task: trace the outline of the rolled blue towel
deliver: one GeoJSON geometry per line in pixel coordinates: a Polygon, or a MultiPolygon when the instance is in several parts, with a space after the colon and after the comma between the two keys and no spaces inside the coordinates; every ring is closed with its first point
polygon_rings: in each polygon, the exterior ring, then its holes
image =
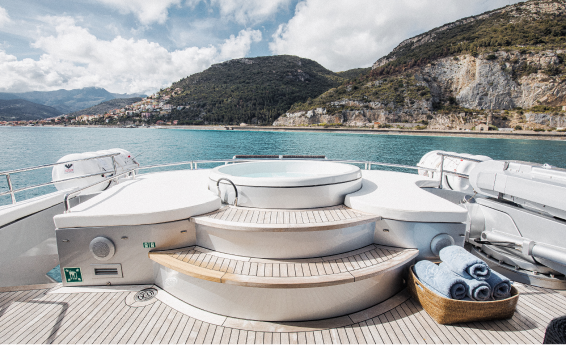
{"type": "Polygon", "coordinates": [[[450,270],[463,277],[469,279],[486,280],[490,277],[491,271],[486,263],[472,254],[468,252],[462,247],[453,245],[454,246],[447,246],[440,250],[439,255],[442,262],[446,263],[450,270]]]}
{"type": "Polygon", "coordinates": [[[491,287],[492,293],[492,297],[496,300],[508,298],[511,296],[511,283],[509,279],[495,271],[491,270],[491,275],[486,281],[491,287]]]}
{"type": "MultiPolygon", "coordinates": [[[[492,297],[492,293],[491,286],[486,281],[482,281],[473,279],[468,279],[464,277],[460,277],[464,280],[466,287],[466,295],[473,301],[489,301],[492,297]]],[[[450,267],[444,262],[439,265],[439,267],[445,270],[454,273],[450,269],[450,267]]]]}
{"type": "Polygon", "coordinates": [[[464,279],[458,276],[449,270],[444,269],[431,262],[426,260],[423,260],[416,263],[414,267],[414,271],[419,280],[426,286],[438,294],[448,298],[459,300],[465,298],[467,295],[467,286],[464,279]]]}

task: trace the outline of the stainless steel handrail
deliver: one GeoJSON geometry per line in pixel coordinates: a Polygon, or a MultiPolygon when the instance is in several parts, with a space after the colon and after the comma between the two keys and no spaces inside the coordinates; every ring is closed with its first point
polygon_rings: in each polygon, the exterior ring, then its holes
{"type": "Polygon", "coordinates": [[[102,183],[111,181],[116,179],[121,176],[129,174],[133,172],[134,172],[131,176],[134,180],[136,176],[135,171],[139,168],[133,168],[129,170],[128,170],[116,175],[114,175],[110,177],[103,180],[98,181],[86,186],[79,188],[77,188],[70,192],[65,194],[64,200],[65,212],[65,213],[69,213],[70,211],[70,205],[69,200],[74,197],[75,197],[77,193],[79,193],[84,190],[94,186],[102,183]]]}
{"type": "Polygon", "coordinates": [[[71,160],[43,165],[32,167],[13,170],[0,172],[0,175],[6,175],[9,190],[6,192],[0,193],[0,196],[11,194],[12,205],[16,203],[15,193],[26,190],[38,188],[49,185],[64,181],[66,181],[94,176],[102,174],[116,173],[117,169],[115,157],[121,153],[113,153],[104,155],[71,160]],[[79,161],[83,161],[102,158],[106,158],[107,157],[111,157],[114,170],[97,173],[96,174],[79,176],[67,179],[59,180],[26,187],[14,190],[10,174],[36,170],[50,167],[79,161]]]}
{"type": "Polygon", "coordinates": [[[235,192],[235,195],[234,206],[237,206],[238,198],[238,191],[236,186],[230,179],[226,178],[223,177],[223,178],[218,179],[217,184],[217,189],[219,198],[221,198],[221,193],[219,185],[220,185],[220,182],[224,180],[229,182],[233,187],[235,192]]]}
{"type": "MultiPolygon", "coordinates": [[[[69,178],[55,181],[52,181],[41,184],[25,187],[18,189],[13,190],[14,193],[45,186],[56,183],[65,182],[67,181],[79,179],[102,175],[106,174],[115,173],[114,171],[106,171],[102,173],[100,172],[92,174],[69,178]]],[[[0,196],[6,195],[12,193],[9,191],[1,193],[0,192],[0,196]]]]}
{"type": "Polygon", "coordinates": [[[32,167],[13,170],[0,172],[0,175],[10,174],[40,169],[68,163],[72,162],[83,161],[102,158],[111,157],[119,155],[121,153],[113,153],[111,154],[104,155],[98,156],[85,158],[65,161],[43,165],[32,167]]]}
{"type": "MultiPolygon", "coordinates": [[[[78,161],[109,157],[113,158],[113,166],[117,168],[114,157],[120,153],[115,153],[106,155],[73,160],[34,167],[9,171],[0,172],[0,175],[4,175],[8,178],[9,191],[0,193],[0,196],[11,194],[12,198],[12,203],[16,203],[14,193],[45,186],[52,184],[76,179],[80,179],[105,174],[116,174],[116,168],[114,171],[108,171],[45,183],[13,190],[10,174],[14,172],[20,172],[32,170],[78,161]]],[[[244,159],[239,158],[233,159],[201,160],[193,160],[174,163],[160,164],[134,168],[103,180],[98,181],[88,186],[82,188],[68,194],[75,194],[79,192],[95,185],[113,180],[117,183],[118,177],[132,173],[134,179],[137,170],[170,167],[184,165],[190,165],[190,169],[194,170],[198,169],[198,164],[211,163],[225,163],[246,162],[265,159],[256,159],[252,158],[244,159]]],[[[329,159],[316,158],[311,160],[353,164],[363,164],[365,170],[371,170],[373,165],[405,169],[420,170],[435,172],[440,172],[441,176],[439,183],[439,188],[442,188],[442,179],[445,174],[453,175],[463,178],[470,178],[465,174],[444,170],[443,165],[438,169],[390,163],[369,161],[329,159]]],[[[437,153],[443,157],[448,157],[469,160],[475,162],[480,162],[482,161],[470,158],[456,155],[437,153]]],[[[65,205],[67,211],[69,207],[68,202],[69,198],[65,198],[65,205]]],[[[282,158],[285,159],[293,159],[291,158],[282,158]]]]}
{"type": "Polygon", "coordinates": [[[440,173],[439,185],[438,189],[442,189],[442,185],[444,176],[444,174],[448,174],[457,176],[463,178],[469,179],[469,175],[444,170],[444,161],[445,157],[453,158],[471,161],[476,163],[483,162],[482,160],[475,159],[458,155],[448,154],[441,152],[436,153],[441,156],[440,173]]]}

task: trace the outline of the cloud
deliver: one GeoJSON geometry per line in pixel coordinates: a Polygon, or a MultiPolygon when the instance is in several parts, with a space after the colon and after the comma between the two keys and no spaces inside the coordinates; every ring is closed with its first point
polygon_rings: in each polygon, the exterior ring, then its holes
{"type": "Polygon", "coordinates": [[[124,14],[133,13],[143,25],[148,25],[154,23],[164,24],[167,20],[169,7],[174,6],[181,6],[181,0],[98,0],[100,3],[116,9],[124,14]]]}
{"type": "MultiPolygon", "coordinates": [[[[225,19],[231,20],[243,25],[254,25],[270,18],[276,14],[278,10],[288,6],[294,0],[209,0],[211,5],[219,8],[220,15],[225,19]]],[[[156,23],[163,24],[167,21],[169,14],[169,8],[175,6],[179,7],[183,4],[186,6],[194,9],[200,2],[209,2],[205,0],[101,0],[97,0],[98,2],[115,9],[124,14],[132,13],[137,17],[141,24],[146,25],[156,23]]]]}
{"type": "Polygon", "coordinates": [[[11,21],[7,11],[4,8],[0,7],[0,27],[4,27],[3,26],[11,21]]]}
{"type": "MultiPolygon", "coordinates": [[[[510,4],[508,0],[472,1],[437,0],[359,0],[350,2],[346,5],[342,2],[322,0],[304,0],[296,6],[294,17],[286,23],[279,26],[269,45],[271,52],[275,54],[291,54],[312,59],[332,70],[337,71],[369,66],[378,59],[387,54],[403,40],[455,20],[510,4]]],[[[511,3],[515,3],[519,0],[512,0],[511,3]]]]}
{"type": "Polygon", "coordinates": [[[292,0],[211,0],[211,4],[219,7],[221,16],[232,20],[243,25],[254,25],[264,21],[275,15],[278,10],[288,6],[292,0]]]}
{"type": "Polygon", "coordinates": [[[118,36],[111,40],[102,40],[97,38],[86,29],[77,25],[73,18],[66,17],[49,17],[48,21],[57,22],[54,35],[40,37],[33,43],[33,47],[44,52],[38,60],[28,59],[19,60],[14,56],[0,50],[0,74],[3,80],[0,89],[11,92],[37,90],[69,89],[95,86],[105,88],[112,92],[142,92],[149,93],[166,86],[179,79],[208,68],[211,64],[234,58],[244,57],[249,50],[252,43],[261,41],[261,31],[248,29],[240,31],[237,36],[233,35],[220,44],[206,47],[191,47],[170,52],[159,44],[145,39],[128,39],[118,36]]]}

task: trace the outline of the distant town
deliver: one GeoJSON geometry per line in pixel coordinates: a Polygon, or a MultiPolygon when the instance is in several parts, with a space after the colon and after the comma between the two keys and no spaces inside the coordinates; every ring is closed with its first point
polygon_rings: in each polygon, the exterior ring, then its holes
{"type": "Polygon", "coordinates": [[[156,125],[177,125],[178,120],[170,120],[169,118],[173,109],[182,110],[185,106],[179,106],[175,107],[167,103],[171,96],[174,96],[183,90],[179,88],[174,89],[168,88],[145,98],[140,101],[122,108],[110,110],[102,114],[88,114],[76,116],[68,115],[62,115],[38,120],[18,121],[0,121],[0,126],[35,126],[58,125],[105,125],[125,127],[156,125]]]}

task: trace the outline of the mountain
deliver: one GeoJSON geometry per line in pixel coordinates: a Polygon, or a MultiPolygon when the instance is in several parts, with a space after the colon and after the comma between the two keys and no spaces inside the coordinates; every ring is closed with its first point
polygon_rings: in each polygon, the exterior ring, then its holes
{"type": "Polygon", "coordinates": [[[370,72],[372,70],[371,66],[366,68],[358,68],[352,69],[345,71],[337,72],[337,74],[346,79],[352,79],[357,78],[370,72]]]}
{"type": "Polygon", "coordinates": [[[170,96],[169,103],[177,107],[185,107],[181,110],[173,110],[171,118],[179,120],[179,124],[201,123],[206,122],[213,123],[236,124],[243,122],[253,124],[270,124],[280,115],[284,113],[296,102],[304,102],[319,95],[324,92],[343,83],[346,79],[311,60],[297,57],[284,55],[276,56],[236,59],[213,65],[205,71],[190,76],[175,83],[167,90],[160,92],[159,97],[170,96]]]}
{"type": "Polygon", "coordinates": [[[62,114],[60,111],[52,107],[42,105],[25,100],[19,99],[4,100],[0,98],[0,121],[31,120],[35,120],[57,116],[62,114]]]}
{"type": "Polygon", "coordinates": [[[0,93],[0,99],[8,100],[13,99],[22,99],[39,104],[49,106],[58,110],[62,113],[68,113],[88,108],[103,102],[117,98],[128,98],[141,96],[142,97],[146,95],[137,95],[117,94],[111,93],[102,88],[92,87],[87,88],[68,90],[63,89],[54,91],[36,91],[20,93],[0,93]]]}
{"type": "Polygon", "coordinates": [[[70,116],[88,115],[92,115],[103,114],[111,110],[116,109],[122,108],[133,103],[141,101],[143,99],[140,97],[135,97],[131,98],[118,98],[103,102],[95,106],[68,114],[70,116]]]}
{"type": "Polygon", "coordinates": [[[566,126],[565,112],[561,109],[566,103],[566,3],[561,0],[530,0],[451,23],[401,42],[392,52],[376,61],[371,71],[323,94],[310,102],[294,104],[287,113],[278,119],[273,125],[297,125],[325,123],[339,123],[352,126],[366,126],[375,123],[420,122],[434,129],[472,129],[482,121],[498,127],[546,128],[566,126]]]}

